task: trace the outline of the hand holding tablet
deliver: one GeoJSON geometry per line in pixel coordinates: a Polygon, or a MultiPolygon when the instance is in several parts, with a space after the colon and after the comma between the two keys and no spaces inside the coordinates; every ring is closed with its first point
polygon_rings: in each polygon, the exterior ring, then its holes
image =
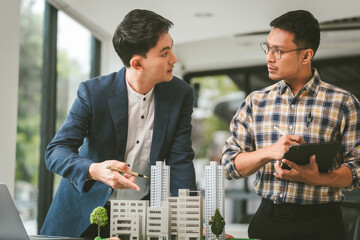
{"type": "MultiPolygon", "coordinates": [[[[331,168],[334,160],[336,156],[340,149],[341,143],[339,142],[324,142],[320,143],[310,143],[306,144],[294,145],[290,146],[289,150],[284,154],[283,158],[292,161],[297,164],[302,165],[309,163],[309,157],[314,154],[315,154],[317,164],[320,172],[328,172],[331,168]]],[[[291,169],[287,164],[281,164],[282,168],[289,170],[291,169]]]]}

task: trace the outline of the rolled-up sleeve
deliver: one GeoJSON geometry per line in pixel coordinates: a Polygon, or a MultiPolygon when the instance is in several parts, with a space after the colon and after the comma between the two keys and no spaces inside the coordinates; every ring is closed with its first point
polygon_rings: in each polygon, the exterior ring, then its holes
{"type": "Polygon", "coordinates": [[[221,164],[224,166],[225,176],[228,180],[243,178],[236,169],[234,161],[237,155],[240,153],[254,150],[254,140],[252,128],[252,111],[250,97],[248,97],[241,105],[239,109],[233,118],[230,125],[230,130],[231,134],[225,142],[225,145],[222,150],[221,164]]]}
{"type": "Polygon", "coordinates": [[[345,188],[350,191],[356,188],[360,188],[360,102],[353,96],[348,99],[348,102],[344,105],[342,110],[345,117],[342,123],[343,134],[342,139],[342,144],[345,149],[344,154],[344,164],[351,169],[352,173],[353,180],[351,185],[345,188]]]}

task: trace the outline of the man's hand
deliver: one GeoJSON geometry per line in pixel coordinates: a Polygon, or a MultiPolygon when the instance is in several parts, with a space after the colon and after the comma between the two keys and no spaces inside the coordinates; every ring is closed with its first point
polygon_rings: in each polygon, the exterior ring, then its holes
{"type": "Polygon", "coordinates": [[[125,171],[131,171],[131,169],[126,163],[115,160],[108,160],[98,163],[92,163],[89,168],[88,177],[94,180],[100,181],[115,189],[128,189],[132,188],[140,192],[140,187],[134,183],[136,177],[128,174],[122,174],[118,172],[107,169],[106,168],[107,165],[121,169],[125,171]]]}
{"type": "Polygon", "coordinates": [[[274,176],[281,179],[285,179],[293,181],[300,182],[311,185],[318,185],[317,182],[319,180],[320,174],[318,170],[318,164],[317,166],[315,155],[311,155],[309,159],[309,164],[301,165],[299,165],[291,161],[286,159],[282,159],[282,161],[276,161],[275,166],[275,171],[274,176]],[[282,169],[281,164],[281,162],[288,165],[291,169],[289,170],[282,169]]]}
{"type": "Polygon", "coordinates": [[[306,143],[304,139],[300,136],[296,135],[290,135],[286,134],[286,135],[281,136],[276,143],[266,148],[266,150],[270,153],[272,157],[270,158],[273,160],[281,160],[285,152],[288,151],[290,146],[293,145],[297,145],[306,143]]]}
{"type": "Polygon", "coordinates": [[[277,142],[267,147],[259,149],[255,151],[249,152],[244,152],[240,153],[236,156],[233,164],[237,171],[243,178],[249,176],[253,174],[266,164],[274,160],[282,161],[281,160],[284,154],[289,148],[292,145],[296,145],[306,143],[301,136],[293,135],[284,135],[279,138],[277,142]]]}

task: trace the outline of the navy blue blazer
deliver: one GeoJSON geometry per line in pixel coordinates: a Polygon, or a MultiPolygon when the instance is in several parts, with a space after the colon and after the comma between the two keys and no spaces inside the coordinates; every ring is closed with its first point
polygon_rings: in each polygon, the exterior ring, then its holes
{"type": "MultiPolygon", "coordinates": [[[[119,72],[94,78],[80,84],[76,99],[64,123],[47,148],[45,160],[48,169],[62,177],[40,233],[46,235],[53,235],[79,237],[90,225],[90,215],[93,209],[99,206],[104,206],[114,189],[101,182],[92,180],[86,180],[89,167],[91,163],[114,159],[124,162],[128,128],[128,98],[125,77],[126,68],[122,68],[119,72]]],[[[179,188],[195,190],[196,186],[193,162],[194,153],[191,144],[191,116],[193,109],[193,92],[191,87],[182,80],[174,77],[171,81],[157,84],[154,89],[155,97],[154,125],[150,156],[150,164],[154,166],[156,161],[165,161],[170,167],[171,180],[170,186],[172,195],[177,197],[179,188]]]]}

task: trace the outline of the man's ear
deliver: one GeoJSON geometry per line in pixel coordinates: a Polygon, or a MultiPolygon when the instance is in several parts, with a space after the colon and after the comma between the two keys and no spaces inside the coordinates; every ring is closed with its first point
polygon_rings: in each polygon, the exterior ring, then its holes
{"type": "Polygon", "coordinates": [[[130,65],[133,69],[138,70],[142,70],[142,60],[141,62],[142,58],[140,56],[136,55],[135,55],[131,58],[130,63],[130,65]]]}
{"type": "Polygon", "coordinates": [[[302,62],[305,64],[309,63],[313,59],[314,53],[315,52],[311,49],[306,49],[305,51],[304,49],[302,62]]]}

